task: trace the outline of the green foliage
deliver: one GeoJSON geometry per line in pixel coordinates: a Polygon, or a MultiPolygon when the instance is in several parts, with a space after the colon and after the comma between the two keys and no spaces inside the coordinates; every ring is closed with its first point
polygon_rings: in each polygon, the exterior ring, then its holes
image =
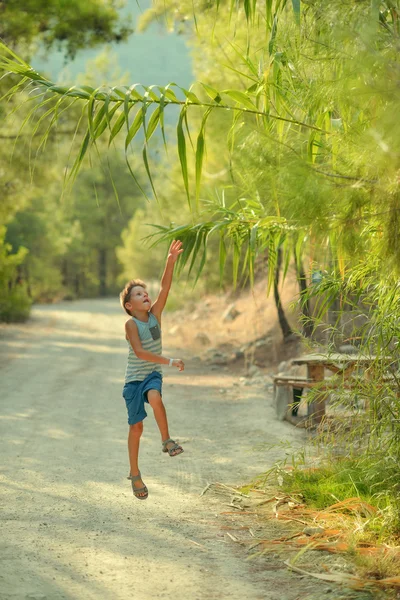
{"type": "Polygon", "coordinates": [[[14,45],[16,41],[20,44],[28,45],[40,41],[47,50],[55,45],[64,49],[67,56],[74,57],[77,51],[82,48],[92,47],[97,44],[114,41],[119,42],[125,40],[132,31],[130,23],[126,18],[122,21],[113,0],[87,0],[83,3],[79,0],[69,0],[69,2],[60,2],[56,0],[14,0],[10,2],[2,2],[0,34],[3,41],[14,45]]]}
{"type": "Polygon", "coordinates": [[[211,219],[192,225],[183,225],[176,227],[157,226],[158,232],[149,237],[155,237],[158,243],[168,240],[181,239],[184,247],[184,251],[180,258],[178,270],[182,271],[185,266],[189,265],[189,276],[197,263],[195,283],[200,276],[206,263],[209,240],[213,237],[218,239],[219,255],[219,271],[222,280],[225,268],[228,247],[232,249],[233,258],[232,271],[232,279],[235,287],[239,278],[244,274],[248,275],[251,286],[254,282],[255,264],[256,255],[268,252],[269,261],[268,282],[268,289],[272,286],[278,250],[283,248],[286,262],[293,244],[293,240],[297,238],[297,230],[290,226],[284,218],[272,217],[265,214],[264,209],[260,201],[247,200],[243,198],[227,207],[223,196],[214,203],[209,202],[207,214],[211,214],[211,219]]]}
{"type": "Polygon", "coordinates": [[[371,518],[364,528],[364,534],[373,533],[383,540],[396,535],[400,526],[400,506],[398,493],[395,489],[388,487],[379,471],[381,467],[376,464],[374,469],[369,468],[367,474],[363,462],[347,459],[336,459],[329,463],[313,469],[303,468],[296,468],[292,471],[278,471],[283,479],[283,487],[286,493],[301,493],[308,505],[317,509],[323,509],[347,499],[356,497],[379,510],[375,518],[371,518]]]}
{"type": "MultiPolygon", "coordinates": [[[[70,145],[68,136],[79,132],[80,110],[70,100],[64,104],[53,97],[39,107],[34,91],[29,93],[18,77],[11,76],[6,84],[3,77],[0,82],[0,118],[2,122],[0,153],[0,227],[2,232],[0,294],[1,302],[0,321],[26,319],[32,300],[53,301],[66,294],[75,295],[78,279],[92,280],[91,275],[81,273],[82,266],[86,264],[82,254],[88,256],[83,244],[79,247],[81,254],[72,260],[69,251],[82,233],[77,218],[70,219],[70,205],[60,199],[64,170],[68,160],[70,145]],[[72,274],[71,262],[75,267],[73,291],[65,274],[67,257],[69,261],[68,275],[72,274]],[[51,126],[55,120],[57,114],[57,133],[51,126]],[[10,97],[8,84],[12,86],[14,94],[10,97]]],[[[106,42],[126,39],[131,30],[129,21],[121,16],[113,0],[81,2],[77,0],[67,3],[39,0],[2,2],[0,32],[2,40],[28,55],[38,47],[49,49],[56,46],[71,58],[78,49],[106,42]]],[[[98,77],[103,73],[104,67],[98,60],[94,69],[98,77]]],[[[94,190],[87,185],[86,198],[96,197],[94,190]]],[[[98,292],[99,280],[92,282],[91,294],[98,292]]],[[[93,270],[97,259],[95,255],[87,270],[93,270]]],[[[81,294],[90,286],[79,285],[81,294]]],[[[113,69],[114,77],[118,70],[113,69]]]]}
{"type": "MultiPolygon", "coordinates": [[[[357,364],[352,376],[338,381],[338,386],[330,396],[329,403],[330,416],[323,425],[317,439],[322,454],[328,461],[333,476],[326,478],[323,471],[309,474],[311,488],[316,492],[319,484],[320,492],[314,497],[314,501],[323,502],[322,492],[337,495],[340,500],[356,495],[369,495],[371,502],[385,511],[385,531],[398,532],[400,527],[400,490],[398,474],[398,466],[400,459],[400,307],[400,286],[398,278],[394,272],[383,279],[381,274],[385,267],[376,254],[370,256],[370,262],[361,260],[345,270],[345,277],[341,276],[339,269],[324,275],[321,283],[310,287],[304,298],[316,304],[311,321],[314,331],[322,329],[328,354],[342,344],[351,342],[361,356],[371,357],[372,361],[367,370],[361,364],[357,364]],[[344,482],[342,475],[348,483],[348,491],[340,485],[344,482]],[[340,495],[335,490],[339,484],[340,495]],[[349,482],[353,478],[353,490],[349,482]]],[[[309,401],[318,400],[318,392],[314,389],[307,397],[309,401]]]]}
{"type": "MultiPolygon", "coordinates": [[[[365,4],[350,6],[345,10],[339,1],[331,2],[328,8],[319,1],[299,9],[299,2],[268,2],[266,24],[260,25],[255,15],[262,8],[256,4],[237,6],[239,22],[231,20],[215,22],[210,45],[205,45],[210,29],[211,10],[196,16],[197,51],[207,67],[213,60],[215,79],[186,90],[173,83],[167,86],[68,87],[55,85],[34,71],[23,61],[2,46],[2,67],[20,74],[23,82],[39,87],[38,105],[42,110],[52,95],[59,96],[60,107],[69,99],[76,98],[81,103],[87,128],[82,134],[80,149],[69,172],[70,181],[74,180],[89,150],[103,138],[109,142],[123,136],[127,163],[130,170],[129,147],[139,135],[143,136],[143,162],[155,195],[156,191],[149,141],[158,131],[164,136],[164,115],[173,106],[180,107],[177,128],[177,148],[184,188],[194,214],[200,210],[201,184],[208,144],[213,143],[208,122],[213,115],[232,113],[233,117],[229,139],[232,152],[229,169],[234,181],[233,198],[261,199],[266,215],[289,219],[291,226],[308,229],[308,242],[301,250],[312,254],[314,248],[328,248],[323,260],[328,261],[334,256],[343,262],[350,252],[363,253],[373,247],[391,256],[392,264],[397,264],[398,249],[396,243],[378,244],[382,229],[386,239],[393,240],[393,220],[379,210],[383,199],[393,198],[391,215],[398,213],[395,195],[398,167],[396,160],[399,135],[393,119],[398,102],[396,37],[397,33],[396,6],[381,2],[375,11],[365,4]],[[222,49],[223,26],[233,38],[222,49]],[[189,184],[192,172],[196,180],[195,188],[189,184]]],[[[214,8],[228,17],[233,7],[220,4],[214,8]]],[[[174,2],[159,9],[168,12],[177,8],[174,2]]],[[[177,14],[184,14],[188,6],[182,2],[177,14]]],[[[55,125],[58,117],[54,109],[49,116],[55,125]]]]}
{"type": "Polygon", "coordinates": [[[5,228],[1,226],[0,231],[0,321],[10,322],[13,321],[23,321],[28,319],[31,303],[27,293],[26,285],[19,273],[19,268],[23,261],[27,253],[27,249],[22,247],[19,248],[17,253],[10,254],[11,246],[4,242],[5,228]]]}

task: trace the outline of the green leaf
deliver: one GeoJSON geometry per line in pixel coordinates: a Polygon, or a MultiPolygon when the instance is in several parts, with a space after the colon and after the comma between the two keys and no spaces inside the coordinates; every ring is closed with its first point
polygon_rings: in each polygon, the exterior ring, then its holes
{"type": "Polygon", "coordinates": [[[265,6],[266,24],[267,28],[270,26],[272,14],[272,4],[273,0],[265,0],[265,6]]]}
{"type": "Polygon", "coordinates": [[[270,56],[273,54],[274,50],[275,40],[277,31],[277,27],[278,21],[276,13],[273,20],[273,27],[272,25],[271,35],[268,47],[270,56]]]}
{"type": "Polygon", "coordinates": [[[206,121],[212,109],[210,107],[204,113],[201,125],[199,134],[197,139],[196,152],[196,203],[198,207],[200,189],[202,170],[203,161],[205,146],[205,139],[204,137],[206,121]]]}
{"type": "Polygon", "coordinates": [[[221,101],[221,97],[218,91],[214,88],[206,84],[202,83],[202,87],[203,87],[207,94],[214,102],[218,103],[221,101]]]}
{"type": "Polygon", "coordinates": [[[240,251],[241,245],[240,247],[239,239],[236,233],[234,233],[233,242],[233,287],[235,290],[237,286],[238,272],[240,260],[240,251]]]}
{"type": "Polygon", "coordinates": [[[70,173],[69,178],[72,182],[76,176],[83,161],[85,155],[89,146],[90,138],[90,133],[88,129],[83,140],[77,157],[76,158],[73,166],[70,173]]]}
{"type": "Polygon", "coordinates": [[[249,244],[249,257],[248,255],[249,265],[250,284],[252,288],[254,284],[254,270],[255,258],[257,253],[257,249],[258,233],[259,223],[256,223],[251,229],[250,233],[249,244]]]}
{"type": "Polygon", "coordinates": [[[168,151],[165,133],[164,119],[165,101],[165,88],[159,88],[160,92],[160,109],[159,118],[161,131],[164,144],[164,145],[166,152],[168,151]]]}
{"type": "Polygon", "coordinates": [[[188,100],[190,100],[191,103],[196,104],[200,104],[200,101],[194,93],[189,90],[185,89],[186,88],[181,88],[184,94],[188,100]]]}
{"type": "Polygon", "coordinates": [[[256,106],[245,93],[238,90],[223,90],[225,91],[221,92],[225,94],[248,109],[257,111],[257,107],[256,106]]]}
{"type": "Polygon", "coordinates": [[[143,156],[143,160],[148,177],[149,180],[154,194],[154,198],[158,199],[150,169],[148,161],[147,152],[147,147],[146,142],[143,147],[142,156],[143,156]]]}
{"type": "Polygon", "coordinates": [[[219,254],[219,262],[220,282],[221,286],[223,282],[223,280],[224,270],[226,261],[226,257],[227,253],[224,234],[223,232],[220,232],[219,254]]]}
{"type": "Polygon", "coordinates": [[[139,109],[135,116],[135,117],[132,124],[129,129],[128,134],[126,137],[125,144],[125,149],[127,149],[132,140],[141,127],[143,122],[143,113],[142,109],[139,109]]]}
{"type": "Polygon", "coordinates": [[[203,241],[205,226],[204,224],[201,224],[198,228],[196,235],[195,243],[192,254],[192,258],[188,273],[188,277],[190,274],[193,268],[196,258],[197,258],[199,249],[203,241]]]}
{"type": "Polygon", "coordinates": [[[293,12],[294,10],[295,18],[297,23],[300,24],[300,0],[292,0],[293,12]]]}
{"type": "Polygon", "coordinates": [[[183,127],[183,123],[186,113],[186,107],[183,107],[180,113],[177,128],[178,152],[184,184],[186,192],[189,205],[191,208],[191,202],[190,198],[189,185],[188,172],[186,150],[186,141],[184,132],[183,127]]]}
{"type": "Polygon", "coordinates": [[[203,252],[196,277],[194,282],[194,286],[196,285],[205,265],[207,254],[207,245],[208,233],[203,239],[203,252]]]}
{"type": "Polygon", "coordinates": [[[170,89],[169,90],[168,85],[165,89],[165,96],[172,102],[176,103],[180,103],[179,99],[177,97],[174,92],[170,89]]]}
{"type": "Polygon", "coordinates": [[[160,119],[160,116],[161,108],[159,105],[153,112],[149,120],[149,122],[146,131],[146,140],[149,141],[157,126],[160,119]]]}
{"type": "Polygon", "coordinates": [[[109,145],[110,145],[112,141],[119,132],[123,126],[126,118],[126,116],[124,112],[122,112],[118,117],[114,125],[111,130],[109,141],[109,145]]]}

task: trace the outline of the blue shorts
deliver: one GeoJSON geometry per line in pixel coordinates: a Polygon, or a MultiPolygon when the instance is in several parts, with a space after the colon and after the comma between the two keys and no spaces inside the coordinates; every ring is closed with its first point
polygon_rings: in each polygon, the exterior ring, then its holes
{"type": "Polygon", "coordinates": [[[144,406],[146,401],[148,403],[147,393],[151,390],[157,390],[162,396],[162,375],[157,371],[151,373],[142,381],[135,381],[129,382],[124,385],[123,392],[128,414],[128,424],[133,425],[144,420],[147,415],[144,406]]]}

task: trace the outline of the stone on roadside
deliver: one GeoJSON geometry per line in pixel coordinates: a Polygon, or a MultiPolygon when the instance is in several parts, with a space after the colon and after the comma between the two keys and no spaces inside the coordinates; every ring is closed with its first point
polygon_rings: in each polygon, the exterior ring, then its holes
{"type": "Polygon", "coordinates": [[[225,354],[218,351],[215,351],[211,357],[211,359],[214,364],[223,365],[227,365],[229,362],[229,357],[225,354]]]}
{"type": "Polygon", "coordinates": [[[233,302],[232,304],[228,306],[223,315],[222,319],[224,322],[231,321],[235,320],[241,313],[236,308],[235,304],[233,302]]]}
{"type": "Polygon", "coordinates": [[[209,338],[205,333],[201,332],[200,332],[196,334],[195,339],[196,341],[205,346],[211,344],[211,340],[209,338]]]}
{"type": "Polygon", "coordinates": [[[255,348],[267,348],[270,346],[271,342],[271,338],[267,338],[259,340],[255,343],[255,348]]]}
{"type": "Polygon", "coordinates": [[[231,360],[233,361],[241,359],[245,356],[243,351],[241,350],[236,350],[231,356],[231,360]]]}
{"type": "Polygon", "coordinates": [[[168,332],[171,335],[175,335],[180,334],[181,331],[178,325],[173,326],[168,332]]]}
{"type": "Polygon", "coordinates": [[[261,374],[260,369],[254,364],[250,366],[248,370],[248,376],[251,377],[257,376],[261,374]]]}

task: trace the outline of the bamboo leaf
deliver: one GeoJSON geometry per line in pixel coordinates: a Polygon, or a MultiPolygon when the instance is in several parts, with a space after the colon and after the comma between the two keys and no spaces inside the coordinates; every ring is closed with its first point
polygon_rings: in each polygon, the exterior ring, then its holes
{"type": "Polygon", "coordinates": [[[240,260],[240,246],[237,234],[234,234],[233,241],[233,267],[232,265],[233,271],[233,287],[235,290],[237,286],[238,272],[240,260]]]}
{"type": "Polygon", "coordinates": [[[251,0],[243,0],[244,11],[245,11],[246,18],[248,22],[252,20],[253,15],[252,6],[251,0]]]}
{"type": "Polygon", "coordinates": [[[74,181],[85,156],[86,153],[89,146],[91,136],[88,129],[82,141],[78,155],[76,158],[68,178],[72,181],[74,181]]]}
{"type": "Polygon", "coordinates": [[[203,87],[207,94],[214,102],[219,103],[221,102],[221,97],[218,91],[214,88],[206,84],[202,83],[202,87],[203,87]]]}
{"type": "Polygon", "coordinates": [[[186,88],[181,88],[184,94],[188,100],[190,100],[191,103],[196,104],[200,104],[200,101],[194,93],[189,90],[185,89],[186,88]]]}
{"type": "Polygon", "coordinates": [[[223,90],[225,91],[221,92],[225,94],[248,109],[253,110],[257,110],[256,106],[245,93],[238,90],[223,90]]]}
{"type": "Polygon", "coordinates": [[[119,132],[123,126],[125,122],[126,117],[125,112],[122,112],[118,117],[113,127],[112,127],[109,139],[109,147],[112,141],[119,132]]]}
{"type": "Polygon", "coordinates": [[[223,280],[224,270],[225,266],[227,253],[225,241],[224,232],[220,232],[219,253],[219,265],[220,279],[220,283],[222,286],[223,280]]]}
{"type": "Polygon", "coordinates": [[[256,223],[251,229],[250,233],[249,242],[249,257],[248,255],[249,265],[250,284],[252,288],[254,284],[254,271],[255,259],[257,252],[257,247],[258,233],[259,223],[256,223]]]}
{"type": "Polygon", "coordinates": [[[204,235],[203,244],[203,252],[196,277],[194,282],[194,286],[196,285],[205,265],[207,256],[207,245],[208,237],[208,233],[205,237],[204,235]]]}
{"type": "Polygon", "coordinates": [[[297,23],[300,24],[300,0],[292,0],[293,12],[294,10],[295,18],[297,23]]]}
{"type": "Polygon", "coordinates": [[[185,189],[187,196],[189,207],[191,207],[191,202],[190,198],[189,185],[188,172],[186,150],[186,141],[184,132],[183,127],[183,121],[185,117],[186,113],[186,107],[183,107],[180,113],[179,119],[177,127],[178,151],[182,174],[184,182],[185,189]]]}
{"type": "Polygon", "coordinates": [[[205,224],[201,224],[198,228],[196,235],[195,242],[192,254],[192,258],[191,263],[189,267],[188,275],[189,277],[197,258],[199,249],[203,241],[204,231],[206,226],[205,224]]]}
{"type": "Polygon", "coordinates": [[[270,26],[272,14],[272,4],[273,0],[265,0],[265,8],[266,20],[266,24],[267,28],[270,26]]]}
{"type": "Polygon", "coordinates": [[[205,137],[204,137],[206,121],[212,109],[208,108],[204,113],[201,125],[199,134],[197,139],[196,152],[196,174],[195,172],[196,180],[196,203],[198,207],[200,189],[202,170],[203,161],[205,146],[205,137]]]}
{"type": "Polygon", "coordinates": [[[160,109],[159,118],[161,131],[165,150],[168,151],[165,133],[164,117],[165,103],[165,88],[159,88],[160,90],[160,109]]]}
{"type": "Polygon", "coordinates": [[[165,96],[172,102],[176,103],[180,103],[179,99],[177,97],[173,91],[174,90],[169,89],[168,86],[166,86],[165,91],[165,96]]]}
{"type": "Polygon", "coordinates": [[[125,149],[127,149],[132,140],[135,136],[141,127],[143,122],[143,112],[140,108],[136,114],[132,124],[129,129],[128,134],[126,137],[125,144],[125,149]]]}
{"type": "Polygon", "coordinates": [[[270,57],[273,54],[277,30],[278,19],[277,18],[277,14],[275,14],[273,21],[273,27],[272,25],[271,35],[268,47],[270,57]]]}
{"type": "Polygon", "coordinates": [[[142,153],[144,165],[154,194],[154,198],[158,199],[150,169],[148,161],[147,152],[147,148],[146,144],[144,144],[142,153]]]}
{"type": "Polygon", "coordinates": [[[146,140],[149,141],[157,126],[160,119],[160,116],[161,108],[159,105],[153,112],[149,120],[149,122],[146,131],[146,140]]]}

